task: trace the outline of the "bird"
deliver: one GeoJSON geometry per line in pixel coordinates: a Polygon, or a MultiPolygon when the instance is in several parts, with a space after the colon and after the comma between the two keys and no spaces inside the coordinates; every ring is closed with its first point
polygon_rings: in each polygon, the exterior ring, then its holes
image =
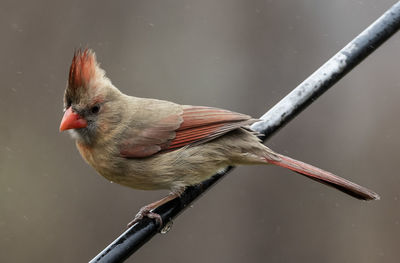
{"type": "Polygon", "coordinates": [[[181,195],[186,187],[199,184],[227,166],[269,164],[280,166],[340,190],[354,197],[364,200],[376,200],[380,198],[378,194],[353,182],[311,165],[275,152],[263,144],[258,133],[250,129],[250,125],[261,120],[246,115],[228,110],[204,106],[182,105],[163,100],[130,96],[123,93],[113,85],[97,61],[95,52],[90,48],[75,50],[69,70],[69,75],[64,94],[64,113],[59,127],[59,131],[68,131],[74,140],[83,159],[107,180],[136,189],[148,190],[167,189],[171,192],[160,200],[142,207],[128,226],[132,226],[144,217],[154,218],[158,225],[162,225],[161,216],[152,211],[157,207],[181,195]]]}

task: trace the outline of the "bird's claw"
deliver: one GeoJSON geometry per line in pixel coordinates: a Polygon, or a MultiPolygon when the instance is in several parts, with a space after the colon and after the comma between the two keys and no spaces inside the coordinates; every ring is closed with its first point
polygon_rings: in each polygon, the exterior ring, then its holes
{"type": "Polygon", "coordinates": [[[154,208],[146,206],[141,208],[132,221],[128,223],[127,227],[129,228],[141,220],[145,217],[147,217],[155,220],[158,227],[158,230],[161,230],[163,226],[163,221],[160,215],[151,211],[154,208]]]}

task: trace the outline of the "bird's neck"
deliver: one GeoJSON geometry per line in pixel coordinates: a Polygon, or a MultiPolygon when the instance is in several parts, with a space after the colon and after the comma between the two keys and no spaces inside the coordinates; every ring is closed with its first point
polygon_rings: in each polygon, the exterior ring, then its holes
{"type": "Polygon", "coordinates": [[[94,131],[91,131],[87,128],[83,128],[79,129],[74,129],[69,131],[72,138],[76,140],[77,143],[88,146],[93,146],[96,142],[96,136],[94,133],[94,131]]]}

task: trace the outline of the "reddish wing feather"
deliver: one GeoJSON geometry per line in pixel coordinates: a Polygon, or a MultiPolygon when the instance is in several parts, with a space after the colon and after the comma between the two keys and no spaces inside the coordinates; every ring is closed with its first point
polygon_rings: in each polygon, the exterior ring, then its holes
{"type": "Polygon", "coordinates": [[[216,124],[208,124],[207,126],[190,128],[176,132],[176,136],[167,149],[173,149],[183,147],[187,145],[188,144],[195,142],[200,141],[213,134],[216,134],[218,130],[220,130],[224,125],[224,123],[218,123],[216,124]]]}
{"type": "Polygon", "coordinates": [[[247,120],[251,119],[250,116],[230,111],[216,108],[200,106],[193,106],[185,105],[183,109],[182,118],[183,116],[183,122],[177,131],[211,124],[233,122],[247,120]]]}
{"type": "Polygon", "coordinates": [[[250,116],[221,109],[208,107],[194,106],[182,106],[183,112],[179,115],[175,115],[165,118],[169,123],[176,119],[178,126],[172,128],[173,126],[164,124],[162,118],[158,123],[142,129],[138,135],[133,138],[129,139],[125,145],[121,150],[121,156],[129,158],[139,158],[148,157],[159,152],[166,152],[180,148],[189,145],[198,144],[206,142],[216,138],[230,131],[253,123],[257,120],[251,118],[250,116]]]}
{"type": "Polygon", "coordinates": [[[176,131],[176,138],[171,142],[166,150],[171,150],[186,146],[187,145],[196,143],[197,144],[205,142],[216,138],[230,131],[257,121],[250,118],[250,116],[221,109],[201,106],[183,106],[183,115],[182,113],[183,122],[180,127],[176,131]]]}
{"type": "Polygon", "coordinates": [[[120,152],[121,156],[128,158],[141,158],[150,156],[162,150],[167,148],[169,144],[175,137],[175,130],[178,129],[182,121],[180,114],[174,113],[172,115],[159,119],[157,122],[149,124],[142,124],[141,127],[133,130],[130,130],[127,136],[127,139],[123,140],[120,152]]]}

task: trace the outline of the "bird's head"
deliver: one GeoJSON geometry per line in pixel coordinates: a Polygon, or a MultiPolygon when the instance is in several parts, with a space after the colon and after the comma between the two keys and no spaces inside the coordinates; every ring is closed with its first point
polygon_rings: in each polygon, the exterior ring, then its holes
{"type": "Polygon", "coordinates": [[[92,50],[88,49],[83,50],[79,49],[74,54],[70,68],[68,81],[64,96],[64,114],[60,126],[60,131],[69,130],[74,137],[88,144],[93,143],[100,129],[105,129],[111,110],[108,104],[116,100],[120,94],[119,90],[113,86],[111,82],[105,75],[105,71],[100,68],[97,62],[95,54],[92,50]]]}

